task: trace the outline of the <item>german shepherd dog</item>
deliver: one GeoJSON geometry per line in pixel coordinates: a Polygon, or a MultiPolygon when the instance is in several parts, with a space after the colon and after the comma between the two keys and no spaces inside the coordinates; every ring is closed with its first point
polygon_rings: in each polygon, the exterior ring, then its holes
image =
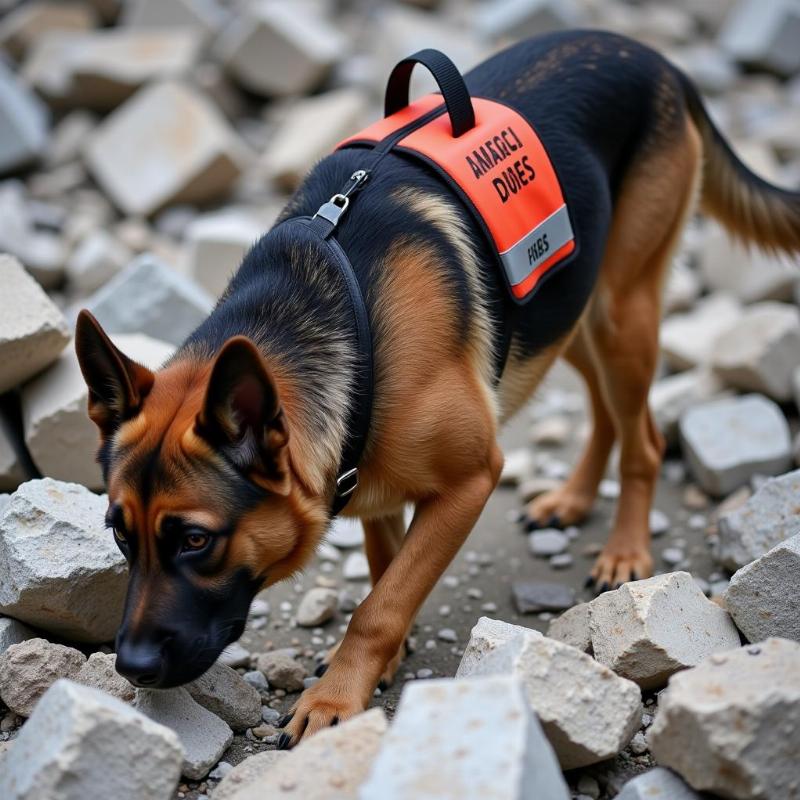
{"type": "MultiPolygon", "coordinates": [[[[533,123],[559,175],[579,245],[578,256],[547,279],[528,304],[505,317],[505,287],[487,243],[453,191],[420,165],[392,152],[353,205],[337,235],[362,288],[374,342],[374,394],[371,424],[357,489],[345,513],[362,519],[373,587],[355,612],[320,681],[303,693],[285,724],[284,747],[365,709],[379,682],[393,679],[416,613],[469,534],[501,473],[504,458],[497,442],[498,426],[526,402],[554,360],[563,355],[586,379],[594,428],[575,471],[562,487],[536,498],[526,510],[533,523],[573,525],[589,513],[613,443],[620,442],[621,496],[610,536],[591,573],[599,590],[651,575],[648,516],[664,445],[647,407],[648,392],[658,357],[661,295],[673,252],[697,200],[735,235],[772,250],[800,251],[800,194],[782,190],[755,176],[739,161],[715,128],[688,79],[656,52],[619,35],[577,30],[521,42],[489,59],[464,77],[471,94],[509,104],[533,123]],[[510,327],[510,345],[500,381],[495,381],[498,324],[510,327]],[[407,503],[415,508],[407,531],[402,510],[407,503]]],[[[213,312],[160,371],[152,372],[122,355],[87,311],[77,321],[76,350],[89,390],[89,414],[101,432],[99,455],[109,494],[108,523],[130,566],[130,584],[117,643],[117,669],[137,686],[170,687],[195,679],[242,633],[251,600],[258,591],[302,570],[326,533],[350,407],[361,400],[354,393],[355,324],[341,275],[321,250],[273,230],[254,244],[213,312]]],[[[360,166],[364,151],[343,148],[319,162],[294,196],[282,217],[312,215],[360,166]]]]}

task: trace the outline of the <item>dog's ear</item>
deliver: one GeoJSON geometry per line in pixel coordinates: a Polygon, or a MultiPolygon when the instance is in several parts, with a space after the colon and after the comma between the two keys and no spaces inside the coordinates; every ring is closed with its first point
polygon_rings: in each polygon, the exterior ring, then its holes
{"type": "Polygon", "coordinates": [[[206,392],[203,408],[197,420],[197,431],[207,441],[224,452],[238,466],[265,488],[285,496],[290,490],[287,447],[288,430],[275,383],[266,366],[263,357],[253,342],[244,336],[237,336],[228,340],[220,351],[212,368],[206,392]]]}
{"type": "Polygon", "coordinates": [[[93,315],[84,309],[80,313],[77,320],[75,339],[75,348],[81,371],[89,390],[89,416],[99,428],[104,438],[112,435],[121,423],[137,414],[144,399],[152,388],[155,377],[150,370],[128,358],[114,345],[93,315]]]}

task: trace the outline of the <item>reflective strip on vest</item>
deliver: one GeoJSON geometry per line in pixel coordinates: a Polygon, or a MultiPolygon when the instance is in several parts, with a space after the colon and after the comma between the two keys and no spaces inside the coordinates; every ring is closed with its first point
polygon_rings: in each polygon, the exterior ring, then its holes
{"type": "MultiPolygon", "coordinates": [[[[534,130],[521,115],[503,104],[480,98],[472,98],[477,125],[458,138],[453,138],[449,117],[445,113],[413,130],[395,144],[396,149],[418,154],[436,165],[460,188],[484,223],[504,269],[508,285],[515,298],[520,301],[528,298],[546,274],[575,250],[575,240],[565,200],[551,161],[534,130]]],[[[442,104],[441,95],[428,95],[391,116],[377,122],[341,143],[339,147],[358,142],[378,142],[442,104]]]]}

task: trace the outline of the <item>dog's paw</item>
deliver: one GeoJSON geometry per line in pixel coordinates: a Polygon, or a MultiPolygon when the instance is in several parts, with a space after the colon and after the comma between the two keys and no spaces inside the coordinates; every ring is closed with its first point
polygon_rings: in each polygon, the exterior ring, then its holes
{"type": "Polygon", "coordinates": [[[555,527],[560,528],[579,523],[587,517],[593,504],[593,498],[586,495],[577,493],[564,486],[541,494],[529,503],[526,512],[526,527],[530,530],[545,527],[555,527]]]}
{"type": "Polygon", "coordinates": [[[345,720],[350,718],[363,711],[366,707],[359,699],[345,691],[337,691],[327,686],[324,678],[313,686],[306,689],[287,715],[278,723],[284,729],[278,740],[278,749],[289,749],[295,746],[301,739],[309,737],[323,728],[334,726],[345,720]]]}
{"type": "Polygon", "coordinates": [[[639,546],[635,545],[617,546],[610,541],[597,558],[587,581],[587,587],[593,586],[596,592],[600,593],[616,588],[629,581],[651,577],[653,572],[653,561],[649,546],[645,545],[639,546]]]}

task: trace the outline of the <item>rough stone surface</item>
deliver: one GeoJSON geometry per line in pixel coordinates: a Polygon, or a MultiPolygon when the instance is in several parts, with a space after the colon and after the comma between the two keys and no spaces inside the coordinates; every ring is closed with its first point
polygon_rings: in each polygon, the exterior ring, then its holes
{"type": "Polygon", "coordinates": [[[80,292],[93,292],[117,274],[131,260],[132,254],[127,247],[105,230],[99,229],[91,232],[78,245],[66,263],[65,269],[68,279],[73,287],[80,292]]]}
{"type": "Polygon", "coordinates": [[[555,2],[551,0],[493,0],[482,4],[476,18],[476,27],[479,33],[489,38],[496,39],[504,37],[522,38],[574,27],[580,23],[580,16],[577,5],[571,0],[555,2]]]}
{"type": "Polygon", "coordinates": [[[64,3],[47,0],[31,0],[6,12],[4,17],[0,22],[0,46],[18,60],[23,58],[28,50],[44,35],[51,31],[85,31],[93,27],[97,21],[91,7],[78,3],[64,3]]]}
{"type": "Polygon", "coordinates": [[[788,425],[779,407],[768,399],[759,395],[748,395],[712,401],[690,409],[680,419],[680,432],[683,451],[690,469],[697,481],[706,492],[718,496],[727,495],[747,482],[753,474],[776,475],[786,471],[792,464],[791,443],[788,425]]]}
{"type": "Polygon", "coordinates": [[[696,667],[673,677],[667,690],[660,696],[658,713],[648,732],[648,739],[653,756],[659,763],[676,771],[694,788],[738,800],[769,800],[796,796],[798,789],[797,754],[800,750],[800,644],[773,637],[757,645],[748,645],[727,653],[712,656],[696,667]]]}
{"type": "Polygon", "coordinates": [[[798,577],[800,573],[800,533],[778,545],[753,562],[743,567],[734,574],[725,595],[725,604],[736,625],[749,641],[758,642],[770,637],[779,637],[800,642],[800,595],[797,590],[798,577]]]}
{"type": "Polygon", "coordinates": [[[123,15],[123,23],[127,26],[135,28],[189,28],[205,35],[213,32],[218,29],[225,19],[225,13],[214,0],[134,0],[125,4],[123,15]]]}
{"type": "MultiPolygon", "coordinates": [[[[100,440],[98,430],[87,414],[88,390],[74,354],[71,349],[63,354],[52,367],[25,385],[21,393],[25,441],[31,457],[42,474],[60,480],[74,481],[95,490],[103,489],[102,473],[96,461],[96,455],[100,440]]],[[[113,336],[114,343],[130,358],[151,368],[159,367],[174,351],[174,346],[142,334],[121,334],[113,336]]]]}
{"type": "Polygon", "coordinates": [[[50,688],[17,738],[0,771],[0,795],[6,800],[140,800],[170,800],[178,784],[182,759],[182,748],[175,733],[151,721],[124,703],[99,691],[62,679],[50,688]]]}
{"type": "Polygon", "coordinates": [[[589,622],[589,603],[582,603],[573,607],[551,621],[547,631],[547,636],[579,649],[583,652],[591,654],[592,646],[589,622]]]}
{"type": "Polygon", "coordinates": [[[572,607],[575,603],[575,593],[572,588],[563,584],[534,581],[515,581],[512,585],[512,598],[519,613],[523,614],[547,611],[561,611],[572,607]]]}
{"type": "Polygon", "coordinates": [[[87,306],[109,334],[142,332],[158,340],[178,345],[207,317],[213,306],[213,298],[188,278],[176,272],[151,255],[142,255],[93,295],[87,302],[87,306]]]}
{"type": "Polygon", "coordinates": [[[7,706],[15,712],[23,716],[30,716],[36,704],[52,684],[60,678],[73,678],[86,662],[86,657],[79,651],[72,648],[52,643],[40,638],[33,638],[10,646],[0,657],[0,697],[7,706]]]}
{"type": "Polygon", "coordinates": [[[674,314],[663,321],[660,331],[660,346],[669,366],[678,371],[688,369],[708,363],[711,357],[713,343],[717,336],[735,325],[739,319],[742,307],[733,297],[723,294],[715,294],[698,302],[692,310],[683,314],[674,314]]]}
{"type": "Polygon", "coordinates": [[[304,627],[315,627],[323,624],[330,620],[336,612],[338,605],[338,594],[336,590],[319,587],[315,587],[309,590],[301,600],[296,613],[297,624],[304,627]]]}
{"type": "MultiPolygon", "coordinates": [[[[36,633],[27,626],[15,619],[8,617],[0,617],[0,656],[11,646],[36,637],[36,633]]],[[[2,514],[2,509],[0,509],[0,514],[2,514]]]]}
{"type": "Polygon", "coordinates": [[[62,314],[32,277],[23,268],[17,260],[9,256],[0,255],[0,285],[4,288],[0,295],[0,394],[30,378],[54,361],[69,342],[69,331],[62,314]]]}
{"type": "Polygon", "coordinates": [[[513,675],[521,680],[526,696],[554,749],[563,769],[572,769],[589,765],[614,756],[626,746],[640,725],[642,710],[640,689],[634,683],[619,677],[578,649],[546,637],[533,630],[482,617],[475,626],[456,675],[460,677],[500,674],[513,675]]]}
{"type": "Polygon", "coordinates": [[[235,800],[245,794],[257,790],[272,770],[291,753],[286,750],[269,750],[249,756],[233,768],[222,780],[213,791],[213,800],[235,800]]]}
{"type": "Polygon", "coordinates": [[[287,757],[279,760],[263,760],[255,766],[259,772],[244,780],[236,791],[226,795],[232,800],[260,800],[264,798],[302,798],[308,800],[356,800],[359,787],[366,777],[387,728],[387,723],[382,709],[374,708],[335,727],[324,729],[307,740],[303,740],[287,757]]]}
{"type": "Polygon", "coordinates": [[[565,534],[561,531],[556,529],[544,529],[530,533],[528,539],[531,554],[538,557],[547,557],[561,553],[565,551],[569,544],[569,540],[565,534]]]}
{"type": "Polygon", "coordinates": [[[114,638],[121,616],[127,584],[127,565],[103,522],[108,503],[105,497],[94,495],[82,486],[45,479],[24,483],[15,494],[0,520],[0,611],[29,624],[78,641],[105,642],[114,638]]]}
{"type": "Polygon", "coordinates": [[[97,652],[91,654],[74,677],[75,682],[97,689],[128,703],[133,702],[135,695],[135,690],[131,683],[115,670],[116,655],[97,652]]]}
{"type": "Polygon", "coordinates": [[[245,155],[243,145],[214,106],[202,95],[181,82],[168,81],[145,87],[102,122],[87,143],[84,156],[93,175],[120,209],[129,215],[150,215],[169,203],[204,202],[217,198],[228,190],[241,173],[245,155]],[[121,152],[127,153],[125,159],[118,158],[121,152]]]}
{"type": "Polygon", "coordinates": [[[231,743],[234,735],[226,723],[194,701],[186,689],[176,688],[167,690],[137,690],[134,703],[136,708],[149,718],[169,728],[176,733],[185,752],[181,773],[190,780],[199,780],[205,777],[231,743]]]}
{"type": "Polygon", "coordinates": [[[617,795],[616,800],[701,800],[700,796],[685,783],[678,775],[663,767],[656,767],[627,782],[621,792],[617,795]]]}
{"type": "Polygon", "coordinates": [[[259,724],[261,720],[261,699],[257,690],[244,681],[242,677],[233,669],[220,663],[216,663],[203,675],[185,687],[195,701],[219,717],[235,731],[240,731],[259,724]]]}
{"type": "Polygon", "coordinates": [[[520,800],[531,797],[541,800],[567,800],[569,794],[554,753],[537,720],[530,710],[519,681],[509,675],[448,680],[435,680],[408,684],[404,691],[396,714],[367,780],[361,787],[358,800],[461,800],[467,797],[491,797],[500,800],[520,800]]]}
{"type": "Polygon", "coordinates": [[[10,71],[4,62],[0,62],[0,175],[28,165],[42,154],[47,144],[49,123],[47,113],[42,103],[30,89],[10,71]]]}
{"type": "Polygon", "coordinates": [[[775,478],[765,481],[747,501],[730,511],[720,514],[718,525],[719,536],[714,556],[726,568],[735,571],[762,556],[778,544],[795,535],[800,529],[800,512],[797,507],[800,494],[800,469],[775,478]]]}
{"type": "Polygon", "coordinates": [[[287,96],[310,90],[320,83],[343,54],[345,43],[339,32],[319,15],[298,13],[281,1],[268,0],[248,6],[247,11],[226,28],[218,44],[218,52],[229,73],[247,89],[265,96],[287,96]]]}
{"type": "Polygon", "coordinates": [[[659,688],[677,671],[696,665],[711,654],[739,647],[739,635],[727,612],[708,599],[687,572],[675,572],[625,584],[617,590],[602,594],[590,603],[590,627],[595,658],[618,674],[636,682],[643,688],[659,688]]]}
{"type": "Polygon", "coordinates": [[[785,303],[763,302],[749,307],[742,313],[736,325],[722,334],[714,341],[711,362],[716,372],[727,385],[740,390],[760,392],[778,401],[786,401],[792,398],[792,374],[800,365],[800,310],[785,303]]]}
{"type": "Polygon", "coordinates": [[[257,669],[263,672],[269,683],[273,687],[287,691],[301,691],[304,687],[303,681],[306,676],[305,667],[299,662],[295,660],[296,652],[292,647],[260,654],[257,658],[256,663],[257,669]]]}

